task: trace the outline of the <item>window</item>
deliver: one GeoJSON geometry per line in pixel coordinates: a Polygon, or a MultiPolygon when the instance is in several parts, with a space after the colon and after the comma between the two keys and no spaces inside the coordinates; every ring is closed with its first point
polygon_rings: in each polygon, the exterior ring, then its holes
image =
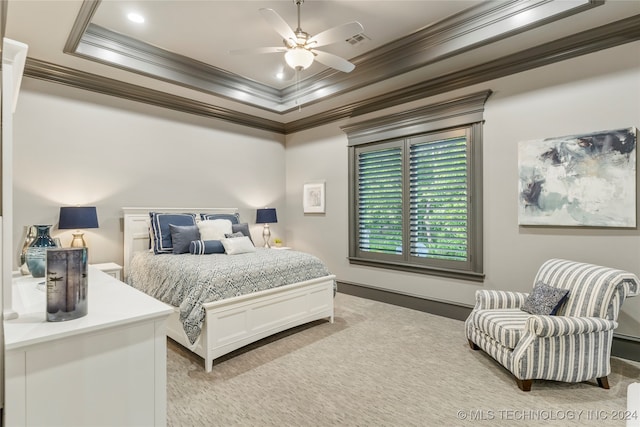
{"type": "Polygon", "coordinates": [[[375,121],[369,121],[342,128],[349,136],[350,172],[350,241],[349,258],[351,263],[421,272],[443,276],[479,280],[483,279],[482,252],[482,116],[484,103],[491,92],[487,91],[434,106],[430,106],[375,121]]]}

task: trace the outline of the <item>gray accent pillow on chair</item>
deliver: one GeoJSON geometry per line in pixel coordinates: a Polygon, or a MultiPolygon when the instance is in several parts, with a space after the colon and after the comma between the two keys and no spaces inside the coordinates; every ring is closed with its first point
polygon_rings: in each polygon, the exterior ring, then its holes
{"type": "Polygon", "coordinates": [[[562,305],[568,294],[568,289],[562,289],[549,286],[542,282],[538,281],[520,309],[531,314],[542,315],[555,315],[558,309],[562,305]]]}

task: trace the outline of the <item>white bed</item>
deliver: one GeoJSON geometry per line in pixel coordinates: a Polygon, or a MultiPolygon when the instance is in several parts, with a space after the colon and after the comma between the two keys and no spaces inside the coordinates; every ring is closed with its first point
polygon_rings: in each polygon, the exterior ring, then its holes
{"type": "MultiPolygon", "coordinates": [[[[205,318],[200,337],[193,346],[188,339],[179,318],[179,311],[174,306],[174,312],[168,319],[167,336],[204,358],[206,372],[212,371],[214,359],[246,345],[281,331],[316,320],[327,318],[333,323],[334,309],[334,284],[335,276],[331,275],[306,281],[204,304],[205,318]]],[[[149,251],[149,212],[182,213],[188,212],[201,213],[238,213],[236,208],[132,208],[124,207],[124,270],[125,280],[129,270],[132,257],[139,251],[149,251]]]]}

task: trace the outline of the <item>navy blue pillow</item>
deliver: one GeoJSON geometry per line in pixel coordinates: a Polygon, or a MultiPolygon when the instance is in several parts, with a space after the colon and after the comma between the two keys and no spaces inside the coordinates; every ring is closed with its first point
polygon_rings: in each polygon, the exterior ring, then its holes
{"type": "Polygon", "coordinates": [[[239,224],[239,213],[231,214],[203,214],[205,213],[201,214],[201,219],[204,220],[210,220],[223,219],[230,220],[232,224],[239,224]]]}
{"type": "Polygon", "coordinates": [[[198,255],[220,253],[225,253],[225,249],[220,240],[209,240],[205,241],[201,240],[197,240],[190,242],[189,253],[198,255]]]}
{"type": "Polygon", "coordinates": [[[166,253],[173,253],[173,248],[171,236],[170,224],[181,226],[191,226],[196,225],[195,218],[195,214],[175,214],[150,212],[151,225],[154,237],[153,248],[155,254],[166,253]]]}

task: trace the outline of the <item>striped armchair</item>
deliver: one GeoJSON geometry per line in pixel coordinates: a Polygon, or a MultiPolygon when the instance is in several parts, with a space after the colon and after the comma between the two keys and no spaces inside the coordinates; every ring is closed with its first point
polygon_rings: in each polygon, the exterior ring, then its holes
{"type": "Polygon", "coordinates": [[[589,264],[559,259],[552,259],[545,262],[538,271],[534,283],[542,282],[554,288],[568,289],[568,295],[555,315],[532,315],[520,309],[529,294],[517,292],[481,290],[476,292],[476,305],[465,322],[466,334],[472,350],[482,349],[511,372],[521,390],[530,391],[533,378],[569,382],[579,382],[595,378],[601,388],[609,389],[607,377],[610,372],[610,355],[613,335],[622,303],[626,297],[638,295],[640,281],[636,275],[620,270],[589,264]]]}

